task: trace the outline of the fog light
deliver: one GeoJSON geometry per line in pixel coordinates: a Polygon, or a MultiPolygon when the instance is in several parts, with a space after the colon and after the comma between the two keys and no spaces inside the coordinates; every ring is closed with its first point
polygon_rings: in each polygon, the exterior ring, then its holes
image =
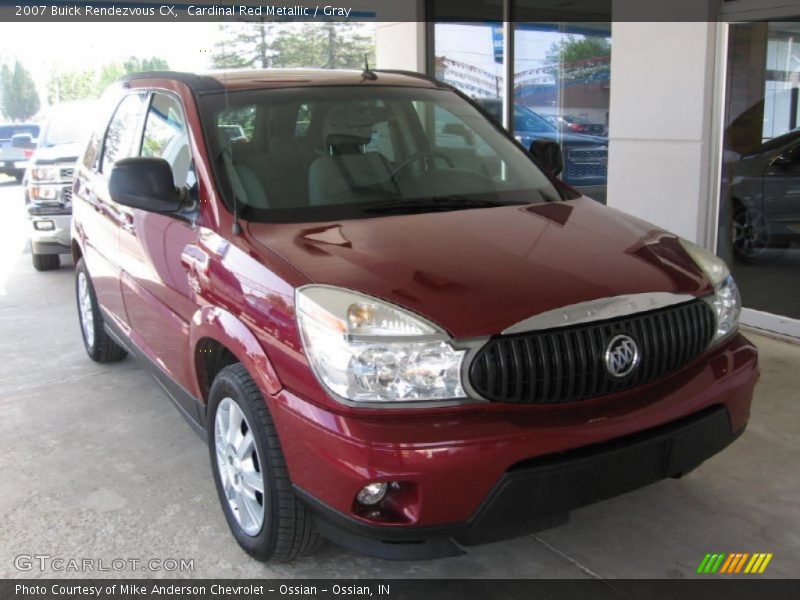
{"type": "Polygon", "coordinates": [[[35,229],[43,231],[51,231],[55,229],[54,221],[48,220],[42,220],[40,221],[35,221],[33,224],[35,229]]]}
{"type": "Polygon", "coordinates": [[[388,486],[387,483],[376,483],[378,482],[368,484],[359,491],[356,499],[358,503],[367,506],[373,506],[379,503],[386,495],[388,486]]]}

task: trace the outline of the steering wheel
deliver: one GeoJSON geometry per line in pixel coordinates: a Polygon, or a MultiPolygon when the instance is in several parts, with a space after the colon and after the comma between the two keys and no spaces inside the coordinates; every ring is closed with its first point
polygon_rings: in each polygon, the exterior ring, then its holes
{"type": "Polygon", "coordinates": [[[450,157],[438,151],[426,150],[413,154],[405,159],[390,172],[390,179],[394,180],[397,174],[401,172],[411,165],[419,161],[424,158],[428,157],[433,159],[440,158],[447,164],[449,168],[455,168],[455,164],[450,157]]]}

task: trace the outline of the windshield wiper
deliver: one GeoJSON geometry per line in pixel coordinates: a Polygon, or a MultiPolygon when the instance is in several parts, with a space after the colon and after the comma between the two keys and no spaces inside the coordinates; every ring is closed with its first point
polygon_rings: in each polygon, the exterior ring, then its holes
{"type": "Polygon", "coordinates": [[[423,212],[449,211],[476,208],[486,208],[518,204],[514,202],[505,202],[497,200],[469,198],[461,196],[447,196],[443,197],[422,198],[401,200],[390,200],[372,203],[365,206],[360,210],[369,213],[394,214],[403,214],[423,212]]]}

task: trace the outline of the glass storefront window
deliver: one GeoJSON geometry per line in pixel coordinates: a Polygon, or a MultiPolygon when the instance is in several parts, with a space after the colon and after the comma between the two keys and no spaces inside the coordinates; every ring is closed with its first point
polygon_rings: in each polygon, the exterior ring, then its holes
{"type": "MultiPolygon", "coordinates": [[[[514,68],[513,133],[526,148],[537,140],[544,139],[559,142],[563,148],[565,169],[562,177],[564,181],[600,202],[605,202],[607,177],[611,34],[610,23],[514,23],[514,68]]],[[[499,123],[502,119],[505,85],[504,56],[507,47],[501,21],[477,23],[435,23],[434,31],[433,75],[475,99],[499,123]]]]}
{"type": "Polygon", "coordinates": [[[564,156],[563,180],[599,201],[605,202],[607,178],[611,35],[609,23],[516,23],[515,28],[515,59],[514,80],[515,134],[526,146],[536,139],[553,139],[562,145],[564,156]],[[541,120],[550,125],[549,130],[542,131],[541,120]]]}
{"type": "Polygon", "coordinates": [[[800,287],[797,275],[800,264],[800,137],[798,96],[800,92],[800,22],[761,22],[730,25],[729,31],[725,125],[721,192],[719,218],[718,254],[728,261],[740,287],[745,307],[800,320],[800,305],[796,300],[800,287]]]}

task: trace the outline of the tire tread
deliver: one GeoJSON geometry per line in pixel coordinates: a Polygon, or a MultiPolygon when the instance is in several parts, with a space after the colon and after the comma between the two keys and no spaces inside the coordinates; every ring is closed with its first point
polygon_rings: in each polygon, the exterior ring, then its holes
{"type": "MultiPolygon", "coordinates": [[[[258,386],[241,363],[235,363],[222,369],[215,380],[229,378],[235,381],[246,397],[240,400],[247,402],[257,420],[257,427],[264,434],[262,440],[266,447],[263,460],[270,464],[263,466],[271,471],[273,488],[272,493],[273,511],[275,515],[270,522],[274,525],[275,534],[265,548],[255,551],[243,546],[246,551],[259,560],[269,560],[273,562],[287,562],[312,553],[322,544],[322,538],[317,532],[311,515],[308,510],[295,496],[275,425],[268,407],[258,386]]],[[[213,419],[209,416],[209,441],[213,442],[213,419]]],[[[265,520],[265,527],[270,521],[271,515],[267,514],[265,520]]],[[[213,459],[213,443],[209,443],[213,459]]]]}

